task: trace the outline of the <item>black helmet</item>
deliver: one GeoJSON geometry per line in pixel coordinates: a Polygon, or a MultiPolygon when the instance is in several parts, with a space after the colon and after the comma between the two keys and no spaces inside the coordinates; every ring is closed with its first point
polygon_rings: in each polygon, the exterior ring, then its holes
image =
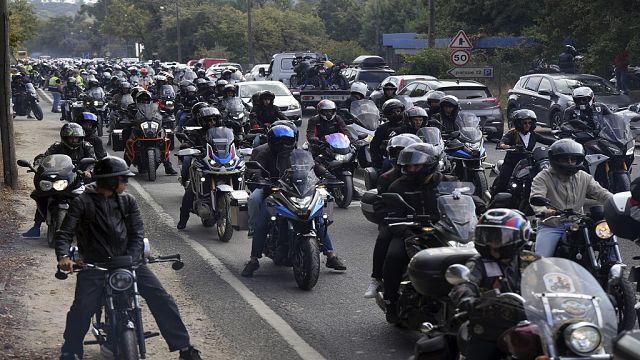
{"type": "Polygon", "coordinates": [[[536,127],[537,118],[536,114],[532,110],[526,109],[521,109],[513,112],[512,116],[513,120],[514,126],[518,131],[523,132],[523,121],[527,120],[531,120],[531,126],[528,131],[533,131],[536,127]]]}
{"type": "Polygon", "coordinates": [[[561,139],[554,142],[549,148],[548,154],[551,168],[560,175],[569,176],[576,174],[581,167],[585,157],[585,152],[582,145],[571,139],[561,139]],[[570,163],[570,158],[573,158],[574,162],[570,163]]]}
{"type": "Polygon", "coordinates": [[[148,91],[144,90],[139,90],[141,91],[138,91],[135,97],[135,100],[136,104],[144,103],[145,104],[150,104],[152,101],[152,97],[150,93],[148,91]]]}
{"type": "Polygon", "coordinates": [[[194,80],[194,83],[198,90],[199,90],[206,86],[208,81],[209,80],[207,80],[203,78],[198,78],[194,80]]]}
{"type": "Polygon", "coordinates": [[[135,174],[129,170],[129,167],[124,160],[118,157],[110,156],[106,156],[97,162],[94,168],[93,175],[93,179],[100,179],[112,177],[118,177],[122,176],[131,177],[135,176],[135,174]]]}
{"type": "Polygon", "coordinates": [[[428,114],[424,109],[420,107],[414,106],[404,111],[403,115],[406,124],[411,128],[414,133],[419,129],[424,126],[425,122],[428,118],[428,114]],[[415,118],[420,118],[423,120],[419,123],[416,122],[415,118]]]}
{"type": "Polygon", "coordinates": [[[192,116],[195,118],[197,118],[197,113],[198,115],[199,110],[205,107],[209,107],[210,105],[206,102],[201,101],[194,104],[191,109],[192,116]]]}
{"type": "Polygon", "coordinates": [[[196,72],[197,77],[200,78],[204,78],[206,75],[206,71],[203,69],[198,69],[196,72]]]}
{"type": "Polygon", "coordinates": [[[521,249],[528,241],[531,231],[529,223],[519,211],[505,208],[489,209],[479,219],[475,229],[475,237],[474,244],[477,251],[481,254],[483,258],[510,260],[519,253],[521,249]],[[493,254],[500,254],[497,258],[493,254]]]}
{"type": "MultiPolygon", "coordinates": [[[[75,85],[77,84],[77,80],[73,77],[69,77],[71,78],[68,78],[67,83],[69,85],[75,85]]],[[[17,77],[20,76],[21,78],[21,74],[14,75],[17,77]]]]}
{"type": "Polygon", "coordinates": [[[457,109],[458,107],[459,109],[459,102],[458,98],[452,95],[445,95],[447,96],[442,97],[440,101],[440,106],[441,108],[448,105],[453,107],[457,109]]]}
{"type": "Polygon", "coordinates": [[[136,87],[132,88],[131,93],[132,98],[135,99],[140,91],[144,91],[144,88],[140,86],[134,86],[136,87]]]}
{"type": "Polygon", "coordinates": [[[223,91],[223,95],[226,96],[235,96],[237,92],[236,87],[236,86],[232,84],[228,84],[224,87],[223,91]],[[233,91],[233,95],[228,94],[233,91]]]}
{"type": "Polygon", "coordinates": [[[200,126],[205,129],[210,128],[209,123],[212,123],[213,126],[218,126],[220,121],[221,115],[219,110],[215,107],[205,106],[207,107],[202,107],[198,110],[196,115],[197,121],[200,126]]]}
{"type": "Polygon", "coordinates": [[[298,136],[297,135],[297,128],[295,129],[289,126],[285,125],[277,125],[270,128],[267,134],[267,138],[269,146],[272,152],[277,153],[284,151],[288,151],[294,149],[296,145],[298,136]]]}
{"type": "Polygon", "coordinates": [[[392,121],[396,122],[402,119],[402,113],[405,109],[405,105],[397,99],[390,99],[385,101],[382,107],[382,111],[384,116],[388,119],[392,121]],[[399,113],[398,111],[399,108],[399,113]]]}
{"type": "Polygon", "coordinates": [[[440,157],[440,153],[433,145],[424,143],[417,143],[405,147],[399,154],[397,163],[402,167],[402,173],[413,178],[420,179],[429,174],[433,173],[438,168],[440,157]],[[411,171],[406,167],[409,165],[424,165],[417,171],[411,171]]]}
{"type": "Polygon", "coordinates": [[[186,86],[185,90],[187,97],[192,96],[196,96],[197,94],[197,88],[193,85],[189,85],[187,86],[186,86]]]}
{"type": "Polygon", "coordinates": [[[127,94],[131,93],[132,88],[130,83],[126,81],[120,83],[120,92],[123,94],[127,94]]]}
{"type": "Polygon", "coordinates": [[[259,101],[262,103],[263,100],[267,98],[271,98],[272,103],[275,98],[275,94],[271,91],[267,90],[265,90],[261,92],[259,96],[259,101]]]}
{"type": "Polygon", "coordinates": [[[100,84],[98,80],[94,77],[90,79],[89,78],[88,84],[89,88],[96,87],[98,87],[100,84]]]}
{"type": "Polygon", "coordinates": [[[63,145],[71,149],[76,149],[81,145],[84,138],[85,134],[84,130],[82,126],[76,123],[68,123],[63,125],[60,131],[61,143],[62,141],[63,145]],[[77,138],[79,141],[71,141],[71,138],[77,138]]]}
{"type": "Polygon", "coordinates": [[[391,82],[387,82],[387,83],[383,85],[382,90],[383,88],[383,93],[386,94],[387,90],[393,90],[394,95],[397,90],[397,86],[391,82]]]}
{"type": "Polygon", "coordinates": [[[395,165],[397,164],[398,157],[401,151],[412,144],[421,143],[422,141],[417,135],[411,134],[404,133],[404,134],[395,135],[389,139],[386,149],[389,156],[389,160],[395,165]]]}

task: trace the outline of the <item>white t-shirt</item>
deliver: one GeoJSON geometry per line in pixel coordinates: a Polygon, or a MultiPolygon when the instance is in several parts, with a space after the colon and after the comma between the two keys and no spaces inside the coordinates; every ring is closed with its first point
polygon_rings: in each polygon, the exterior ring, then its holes
{"type": "Polygon", "coordinates": [[[520,137],[522,140],[524,144],[525,148],[528,147],[530,137],[531,133],[532,132],[528,132],[526,135],[521,133],[519,133],[520,137]]]}

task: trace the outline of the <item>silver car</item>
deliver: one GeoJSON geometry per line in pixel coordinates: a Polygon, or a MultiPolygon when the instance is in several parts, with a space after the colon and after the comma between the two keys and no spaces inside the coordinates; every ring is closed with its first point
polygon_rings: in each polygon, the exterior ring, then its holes
{"type": "Polygon", "coordinates": [[[245,103],[250,103],[252,97],[257,91],[268,90],[274,93],[275,95],[274,105],[278,106],[279,108],[289,119],[294,121],[298,127],[301,123],[302,115],[302,110],[300,104],[294,97],[288,88],[282,83],[278,81],[252,81],[248,82],[237,83],[239,95],[245,103]]]}

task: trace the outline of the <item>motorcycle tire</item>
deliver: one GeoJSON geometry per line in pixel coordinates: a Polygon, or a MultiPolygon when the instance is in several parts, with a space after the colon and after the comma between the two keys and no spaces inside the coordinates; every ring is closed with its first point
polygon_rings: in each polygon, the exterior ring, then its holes
{"type": "Polygon", "coordinates": [[[33,113],[37,120],[42,121],[44,116],[43,113],[41,106],[38,103],[34,102],[31,107],[31,109],[33,113]]]}
{"type": "Polygon", "coordinates": [[[218,218],[216,222],[216,228],[219,240],[223,242],[229,242],[233,234],[233,228],[231,220],[230,205],[230,195],[231,194],[227,193],[222,196],[218,196],[217,203],[218,218]]]}
{"type": "Polygon", "coordinates": [[[624,192],[630,190],[630,182],[631,184],[630,176],[628,172],[615,172],[611,171],[609,177],[609,183],[610,187],[609,191],[613,193],[624,192]]]}
{"type": "Polygon", "coordinates": [[[157,172],[156,163],[156,159],[155,152],[156,154],[156,149],[148,149],[147,152],[147,164],[148,180],[152,182],[156,180],[157,175],[156,170],[157,172]]]}
{"type": "Polygon", "coordinates": [[[104,132],[104,123],[103,116],[102,114],[98,114],[97,119],[98,117],[97,133],[99,137],[102,137],[104,132]]]}
{"type": "Polygon", "coordinates": [[[51,214],[52,216],[50,220],[50,223],[47,230],[47,243],[50,248],[54,248],[55,243],[54,242],[54,236],[56,232],[60,229],[64,219],[66,216],[66,210],[60,209],[55,212],[51,214]]]}
{"type": "Polygon", "coordinates": [[[337,188],[336,186],[333,190],[333,194],[337,205],[341,208],[348,208],[351,203],[353,196],[353,180],[352,176],[341,176],[340,179],[345,184],[337,188]]]}
{"type": "Polygon", "coordinates": [[[298,240],[297,248],[294,253],[293,266],[293,271],[294,277],[299,288],[303,290],[311,290],[316,284],[319,276],[320,266],[320,254],[316,237],[299,235],[303,238],[299,239],[298,240]]]}
{"type": "Polygon", "coordinates": [[[294,74],[293,76],[292,74],[289,80],[289,84],[291,88],[296,88],[301,84],[299,84],[300,82],[298,76],[294,74]]]}
{"type": "Polygon", "coordinates": [[[120,338],[118,342],[118,359],[123,360],[137,360],[140,358],[139,356],[137,338],[134,329],[122,328],[120,334],[120,338]]]}
{"type": "Polygon", "coordinates": [[[473,175],[473,183],[475,187],[475,195],[479,196],[480,198],[485,199],[486,195],[486,193],[488,190],[488,182],[485,174],[484,171],[476,171],[473,175]]]}
{"type": "Polygon", "coordinates": [[[610,296],[618,318],[618,333],[627,330],[631,330],[635,327],[636,319],[636,313],[635,309],[636,299],[636,293],[633,286],[626,277],[622,277],[617,285],[613,285],[610,290],[611,291],[610,296]]]}

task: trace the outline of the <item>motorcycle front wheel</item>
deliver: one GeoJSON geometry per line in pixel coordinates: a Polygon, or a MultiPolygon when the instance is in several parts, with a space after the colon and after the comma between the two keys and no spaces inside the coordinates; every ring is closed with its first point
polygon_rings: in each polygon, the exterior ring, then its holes
{"type": "Polygon", "coordinates": [[[155,154],[157,150],[152,148],[147,150],[147,154],[148,180],[151,181],[155,181],[157,176],[156,171],[157,171],[156,166],[156,158],[155,154]]]}
{"type": "Polygon", "coordinates": [[[613,193],[624,192],[630,190],[630,176],[628,172],[620,171],[610,171],[609,178],[609,191],[613,193]]]}
{"type": "Polygon", "coordinates": [[[36,119],[40,121],[43,120],[43,112],[41,107],[38,102],[34,102],[31,107],[33,113],[36,118],[36,119]]]}
{"type": "Polygon", "coordinates": [[[103,115],[102,113],[98,113],[97,119],[98,117],[97,133],[99,137],[101,137],[103,136],[104,126],[104,122],[103,115]]]}
{"type": "Polygon", "coordinates": [[[353,181],[352,176],[341,176],[340,180],[343,181],[344,185],[337,187],[333,187],[333,194],[337,205],[341,208],[348,208],[351,203],[353,196],[353,181]]]}
{"type": "Polygon", "coordinates": [[[486,193],[488,190],[488,184],[486,176],[484,172],[485,171],[475,171],[473,175],[473,183],[475,187],[475,195],[479,196],[480,198],[485,199],[486,195],[486,193]]]}
{"type": "Polygon", "coordinates": [[[627,330],[631,330],[635,327],[636,317],[636,313],[635,309],[636,299],[634,288],[627,278],[623,277],[618,284],[612,286],[609,293],[615,308],[618,319],[618,333],[627,330]]]}
{"type": "Polygon", "coordinates": [[[139,358],[137,339],[134,329],[127,328],[121,329],[120,336],[118,343],[118,359],[125,360],[138,360],[139,358]]]}
{"type": "Polygon", "coordinates": [[[51,210],[50,216],[50,220],[48,225],[47,234],[47,243],[50,248],[54,248],[55,243],[54,242],[54,237],[55,233],[59,230],[66,215],[66,211],[61,209],[51,210]]]}
{"type": "Polygon", "coordinates": [[[320,256],[318,247],[316,237],[299,235],[301,237],[298,241],[297,248],[294,253],[293,268],[294,277],[299,288],[303,290],[311,290],[316,284],[319,276],[320,266],[320,256]]]}
{"type": "Polygon", "coordinates": [[[216,227],[218,236],[221,242],[229,242],[233,234],[233,229],[231,221],[230,206],[230,194],[226,193],[223,195],[218,197],[217,202],[217,207],[218,217],[216,223],[216,227]]]}

